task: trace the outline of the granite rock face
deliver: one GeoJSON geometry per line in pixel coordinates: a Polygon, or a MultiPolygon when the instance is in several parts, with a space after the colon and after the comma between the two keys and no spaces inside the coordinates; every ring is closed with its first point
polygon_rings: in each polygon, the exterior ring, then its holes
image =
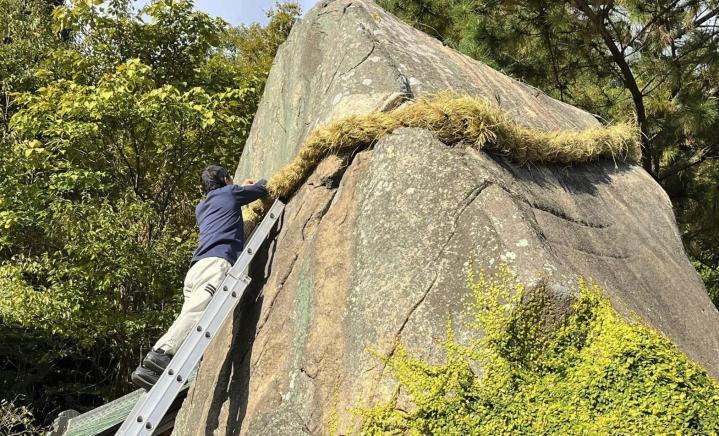
{"type": "MultiPolygon", "coordinates": [[[[387,398],[393,392],[393,381],[382,376],[382,363],[367,351],[391,354],[398,342],[431,361],[439,361],[449,315],[455,317],[456,338],[463,340],[476,333],[462,327],[468,264],[491,271],[506,262],[526,284],[544,283],[560,305],[572,300],[579,275],[589,277],[600,283],[620,310],[634,313],[672,339],[687,354],[719,377],[719,315],[684,253],[668,197],[641,167],[607,161],[571,166],[518,166],[503,158],[460,146],[448,147],[425,129],[400,129],[382,139],[370,150],[325,159],[288,203],[279,231],[252,268],[253,285],[248,298],[213,341],[177,420],[174,435],[227,434],[326,434],[333,425],[340,434],[355,432],[359,423],[348,409],[387,398]]],[[[319,3],[292,32],[277,57],[238,170],[238,177],[266,177],[292,159],[311,129],[343,115],[393,108],[407,98],[448,89],[488,98],[520,122],[540,129],[584,129],[598,124],[591,115],[553,99],[456,52],[404,24],[369,1],[334,0],[319,3]]]]}
{"type": "Polygon", "coordinates": [[[267,83],[267,89],[257,113],[236,174],[251,177],[271,174],[293,158],[304,140],[313,129],[335,119],[348,115],[388,109],[402,102],[403,97],[415,97],[447,90],[483,97],[496,104],[522,124],[547,130],[558,129],[579,130],[599,124],[592,115],[553,99],[536,89],[506,76],[485,65],[444,46],[437,40],[405,24],[373,3],[362,1],[320,1],[292,31],[286,43],[280,48],[267,83]]]}

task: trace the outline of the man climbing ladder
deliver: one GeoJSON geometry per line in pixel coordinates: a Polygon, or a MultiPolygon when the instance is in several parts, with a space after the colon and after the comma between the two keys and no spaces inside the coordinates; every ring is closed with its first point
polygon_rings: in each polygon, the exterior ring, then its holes
{"type": "Polygon", "coordinates": [[[193,327],[201,317],[205,309],[243,248],[244,240],[244,231],[241,207],[267,195],[266,182],[264,178],[256,183],[251,180],[245,180],[241,186],[234,184],[233,180],[222,166],[210,165],[202,172],[201,179],[205,197],[196,207],[196,216],[199,228],[199,244],[192,258],[190,267],[185,278],[183,291],[184,301],[180,314],[165,334],[155,344],[131,376],[132,383],[149,391],[168,365],[174,355],[193,327]]]}

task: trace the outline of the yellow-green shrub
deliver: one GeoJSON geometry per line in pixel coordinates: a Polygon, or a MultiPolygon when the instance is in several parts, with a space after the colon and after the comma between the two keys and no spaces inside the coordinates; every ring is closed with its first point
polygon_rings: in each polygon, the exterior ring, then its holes
{"type": "Polygon", "coordinates": [[[550,300],[542,288],[527,291],[504,269],[497,278],[471,277],[470,284],[474,298],[470,310],[472,327],[483,331],[483,337],[468,344],[459,344],[454,339],[450,322],[446,343],[446,361],[440,365],[430,365],[401,348],[386,361],[387,367],[399,382],[397,394],[390,402],[357,412],[363,417],[363,434],[401,433],[454,435],[507,433],[518,434],[646,434],[650,433],[715,434],[719,431],[719,385],[700,367],[690,360],[665,337],[639,321],[628,321],[617,313],[596,285],[579,282],[580,293],[572,309],[565,314],[552,313],[550,300]],[[410,398],[410,410],[400,410],[396,407],[399,396],[410,398]]]}

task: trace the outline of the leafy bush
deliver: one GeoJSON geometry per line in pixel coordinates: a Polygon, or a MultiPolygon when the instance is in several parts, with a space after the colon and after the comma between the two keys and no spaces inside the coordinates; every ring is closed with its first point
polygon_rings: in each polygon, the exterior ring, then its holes
{"type": "Polygon", "coordinates": [[[35,426],[33,416],[29,409],[23,406],[17,406],[13,401],[9,401],[5,399],[0,399],[0,436],[16,436],[35,435],[41,433],[41,429],[35,426]]]}
{"type": "Polygon", "coordinates": [[[193,207],[202,198],[198,174],[211,162],[233,167],[241,153],[275,52],[300,14],[295,4],[278,4],[267,26],[254,25],[231,28],[223,21],[194,10],[192,2],[156,0],[137,12],[129,0],[65,2],[65,6],[54,7],[45,0],[0,0],[0,10],[5,13],[0,32],[4,39],[0,45],[0,321],[3,325],[3,339],[0,343],[0,398],[23,394],[40,419],[64,408],[87,409],[130,389],[129,374],[179,310],[182,280],[197,240],[193,207]]]}
{"type": "Polygon", "coordinates": [[[482,275],[469,278],[473,297],[471,327],[483,332],[483,337],[461,345],[454,340],[450,322],[446,343],[446,361],[439,365],[430,365],[401,348],[385,363],[399,383],[397,393],[391,401],[359,412],[364,417],[363,432],[369,434],[397,433],[459,435],[470,434],[648,434],[660,429],[666,433],[689,434],[716,434],[719,430],[719,386],[704,370],[681,353],[667,338],[636,320],[628,321],[618,314],[596,285],[580,282],[578,298],[568,314],[557,313],[543,288],[527,290],[505,270],[492,280],[482,275]],[[411,406],[398,407],[400,398],[411,406]]]}

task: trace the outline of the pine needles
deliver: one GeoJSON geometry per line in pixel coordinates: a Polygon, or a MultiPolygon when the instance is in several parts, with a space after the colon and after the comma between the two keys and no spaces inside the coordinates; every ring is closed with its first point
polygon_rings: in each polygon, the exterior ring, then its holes
{"type": "MultiPolygon", "coordinates": [[[[489,150],[507,156],[520,163],[564,163],[585,162],[604,157],[625,161],[636,162],[641,158],[638,130],[635,126],[623,123],[580,131],[543,131],[522,126],[482,99],[445,92],[430,98],[422,98],[388,112],[376,112],[364,115],[353,115],[333,122],[312,132],[295,158],[271,177],[268,186],[271,198],[288,197],[294,193],[322,159],[329,155],[367,147],[385,135],[401,127],[423,128],[431,131],[444,143],[450,145],[463,142],[479,150],[489,150]]],[[[266,199],[252,211],[261,217],[270,204],[266,199]]]]}

